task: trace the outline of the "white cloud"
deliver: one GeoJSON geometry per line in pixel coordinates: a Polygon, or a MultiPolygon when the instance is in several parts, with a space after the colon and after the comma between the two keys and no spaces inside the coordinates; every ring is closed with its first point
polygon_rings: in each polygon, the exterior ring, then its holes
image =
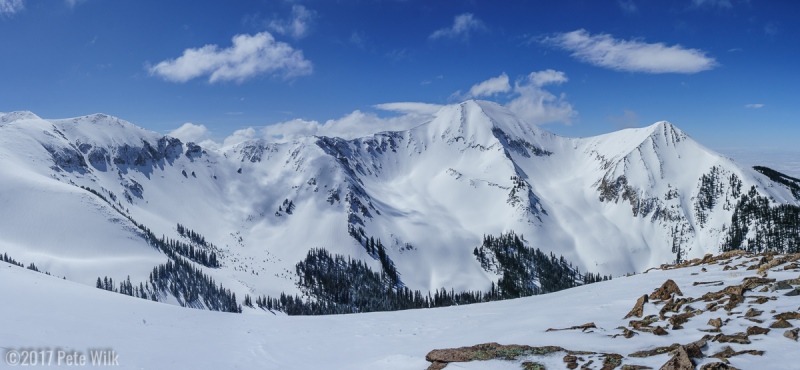
{"type": "Polygon", "coordinates": [[[378,132],[389,131],[398,131],[407,130],[425,122],[430,116],[426,114],[412,113],[394,117],[382,118],[373,113],[365,113],[357,110],[337,120],[328,120],[320,129],[317,135],[333,136],[351,139],[371,135],[378,132]]]}
{"type": "Polygon", "coordinates": [[[374,105],[374,108],[387,111],[399,112],[400,113],[409,114],[432,115],[442,108],[442,105],[417,102],[397,102],[393,103],[387,103],[374,105]]]}
{"type": "Polygon", "coordinates": [[[316,135],[319,131],[321,125],[316,121],[308,121],[300,119],[295,119],[289,121],[273,124],[265,127],[261,130],[266,140],[274,142],[286,142],[294,140],[300,137],[316,135]]]}
{"type": "Polygon", "coordinates": [[[528,77],[529,82],[534,85],[539,87],[544,86],[550,84],[560,84],[568,81],[568,80],[564,72],[548,69],[543,71],[535,72],[530,73],[528,77]]]}
{"type": "Polygon", "coordinates": [[[444,28],[437,30],[430,35],[429,39],[434,40],[444,38],[460,38],[463,40],[468,40],[471,32],[486,29],[486,27],[482,21],[476,18],[470,13],[465,13],[455,17],[453,25],[448,28],[444,28]]]}
{"type": "Polygon", "coordinates": [[[151,75],[156,75],[173,82],[185,82],[198,77],[208,75],[211,83],[226,81],[235,81],[240,83],[245,80],[261,74],[267,74],[289,78],[311,74],[313,69],[312,63],[304,58],[302,51],[293,49],[289,44],[276,41],[270,33],[262,32],[251,36],[244,34],[237,35],[232,38],[233,46],[221,50],[217,45],[208,45],[194,49],[186,49],[181,57],[174,59],[166,60],[148,68],[151,75]]]}
{"type": "Polygon", "coordinates": [[[707,57],[705,52],[697,49],[686,49],[679,45],[667,46],[662,43],[651,44],[636,40],[628,41],[614,38],[607,34],[590,35],[586,30],[582,29],[570,32],[558,34],[543,39],[544,43],[551,44],[572,52],[572,56],[582,61],[598,66],[622,71],[652,73],[678,73],[691,74],[715,68],[718,64],[714,58],[707,57]]]}
{"type": "MultiPolygon", "coordinates": [[[[399,117],[381,117],[374,113],[357,110],[338,119],[327,120],[323,123],[313,120],[295,119],[266,126],[260,129],[261,136],[266,140],[272,142],[289,142],[306,136],[325,136],[349,139],[359,138],[385,131],[400,131],[407,130],[429,121],[443,106],[435,104],[416,102],[394,102],[374,105],[375,109],[400,113],[399,117]]],[[[569,81],[563,72],[548,69],[543,71],[533,72],[517,81],[511,89],[506,73],[473,86],[481,86],[472,91],[480,96],[506,95],[511,100],[506,104],[507,108],[532,124],[541,124],[555,122],[570,124],[578,114],[567,101],[564,94],[557,96],[543,89],[547,85],[557,85],[569,81]]],[[[255,129],[250,128],[237,131],[225,140],[222,146],[234,145],[259,136],[255,129]]]]}
{"type": "Polygon", "coordinates": [[[357,110],[339,119],[329,120],[322,124],[317,121],[310,121],[298,119],[266,126],[262,130],[265,139],[274,142],[284,142],[291,141],[304,136],[321,136],[338,137],[346,139],[360,138],[384,131],[398,131],[407,130],[425,122],[430,118],[430,114],[423,114],[417,112],[430,112],[433,105],[421,103],[389,103],[379,105],[385,110],[414,112],[395,117],[382,118],[373,113],[367,113],[357,110]]]}
{"type": "Polygon", "coordinates": [[[497,77],[476,84],[464,95],[459,89],[448,98],[452,101],[461,101],[469,99],[484,97],[493,97],[506,100],[505,107],[532,124],[542,124],[556,122],[562,122],[569,125],[578,114],[567,100],[564,94],[557,96],[543,89],[547,85],[558,85],[568,81],[567,76],[562,72],[549,69],[535,72],[515,81],[513,89],[510,85],[508,76],[504,73],[497,77]]]}
{"type": "Polygon", "coordinates": [[[14,14],[24,9],[24,0],[0,0],[0,16],[6,14],[10,14],[8,15],[14,14]]]}
{"type": "Polygon", "coordinates": [[[232,135],[224,139],[222,146],[226,147],[238,144],[243,142],[249,140],[256,138],[257,134],[256,130],[251,127],[234,131],[232,135]]]}
{"type": "Polygon", "coordinates": [[[764,104],[761,104],[757,103],[755,104],[746,104],[745,107],[748,108],[752,109],[756,109],[764,107],[764,104]]]}
{"type": "Polygon", "coordinates": [[[509,92],[511,88],[508,75],[503,72],[500,76],[492,78],[472,86],[469,91],[468,97],[486,97],[496,95],[496,94],[509,92]]]}
{"type": "Polygon", "coordinates": [[[288,35],[296,39],[299,39],[305,37],[309,34],[313,20],[316,18],[316,12],[308,9],[302,5],[293,5],[290,17],[282,20],[277,18],[271,20],[267,23],[267,27],[277,33],[284,35],[288,35]]]}
{"type": "Polygon", "coordinates": [[[179,139],[183,142],[194,142],[196,143],[209,138],[209,132],[207,128],[203,125],[197,125],[187,122],[178,128],[170,132],[168,135],[179,139]]]}
{"type": "Polygon", "coordinates": [[[569,125],[578,114],[567,100],[565,94],[557,96],[541,88],[549,84],[560,84],[568,81],[566,75],[562,72],[549,69],[542,71],[530,73],[526,78],[516,81],[513,91],[516,96],[506,104],[507,108],[530,123],[539,125],[548,123],[559,122],[569,125]]]}

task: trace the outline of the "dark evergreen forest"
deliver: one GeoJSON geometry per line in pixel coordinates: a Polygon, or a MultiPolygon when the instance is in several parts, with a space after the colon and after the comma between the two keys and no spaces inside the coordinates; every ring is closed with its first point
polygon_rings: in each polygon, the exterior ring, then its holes
{"type": "Polygon", "coordinates": [[[488,292],[472,291],[457,292],[443,288],[424,293],[418,290],[411,290],[404,286],[394,265],[386,256],[384,247],[381,242],[365,236],[358,230],[358,234],[365,242],[367,251],[381,262],[381,271],[374,271],[366,262],[339,255],[334,255],[322,248],[312,249],[303,261],[296,264],[297,286],[303,292],[303,296],[282,294],[278,297],[261,296],[256,298],[256,305],[261,308],[286,312],[290,315],[319,315],[442,307],[508,299],[552,292],[584,284],[611,279],[595,274],[583,274],[562,257],[546,254],[537,249],[525,246],[523,239],[512,232],[495,237],[490,236],[484,237],[483,244],[473,251],[477,260],[488,271],[494,272],[501,276],[496,286],[493,282],[488,292]]]}

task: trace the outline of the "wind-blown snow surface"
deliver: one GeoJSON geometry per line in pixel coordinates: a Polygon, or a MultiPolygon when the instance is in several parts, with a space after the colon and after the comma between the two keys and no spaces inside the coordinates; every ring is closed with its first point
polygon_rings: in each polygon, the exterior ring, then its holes
{"type": "MultiPolygon", "coordinates": [[[[721,327],[723,334],[743,332],[750,326],[768,327],[773,321],[771,309],[779,313],[799,310],[800,296],[782,296],[789,290],[747,291],[745,301],[733,310],[745,312],[751,306],[764,312],[761,325],[746,320],[741,312],[730,316],[724,310],[704,312],[690,319],[681,330],[668,329],[669,335],[659,336],[642,332],[630,339],[610,337],[621,332],[617,327],[629,325],[623,317],[641,295],[651,293],[667,279],[673,279],[686,297],[698,297],[725,287],[705,284],[694,286],[695,282],[720,282],[726,286],[742,284],[743,279],[757,274],[744,266],[735,271],[726,271],[721,264],[696,266],[624,277],[549,294],[511,300],[454,307],[377,313],[322,316],[244,315],[187,309],[116,294],[37,273],[0,262],[0,296],[5,297],[0,307],[1,324],[0,347],[4,352],[26,348],[74,350],[85,354],[92,348],[113,349],[119,356],[120,369],[315,369],[425,369],[428,365],[424,357],[431,350],[491,342],[537,346],[560,346],[570,350],[616,353],[626,356],[636,351],[679,343],[684,345],[708,334],[699,330],[712,328],[705,323],[711,318],[732,319],[721,327]],[[598,328],[590,332],[568,331],[546,332],[547,328],[563,328],[593,322],[598,328]],[[775,296],[779,299],[761,304],[752,304],[753,295],[775,296]]],[[[798,343],[782,336],[785,329],[773,329],[765,335],[750,335],[751,345],[711,342],[702,350],[708,357],[729,344],[734,350],[765,350],[763,357],[746,354],[730,358],[731,365],[742,369],[761,368],[800,369],[796,358],[798,343]]],[[[519,358],[516,362],[494,361],[449,364],[447,369],[521,369],[519,358]]],[[[644,358],[626,358],[624,363],[659,367],[669,359],[668,354],[644,358]]],[[[563,353],[532,359],[551,368],[564,368],[563,353]]],[[[784,271],[782,265],[769,270],[769,277],[777,280],[797,278],[798,269],[784,271]]],[[[733,259],[728,267],[741,263],[758,264],[759,257],[733,259]]],[[[650,303],[645,306],[644,315],[657,314],[661,306],[650,303]]],[[[704,309],[705,301],[690,303],[696,309],[704,309]]],[[[697,360],[698,365],[718,360],[705,358],[697,360]]]]}
{"type": "Polygon", "coordinates": [[[127,216],[151,229],[155,235],[180,239],[175,227],[179,223],[197,232],[218,247],[222,268],[204,271],[240,296],[295,292],[294,266],[310,249],[320,247],[380,266],[347,231],[362,228],[368,236],[381,239],[407,287],[414,289],[486,290],[499,277],[482,270],[472,253],[485,235],[511,231],[522,234],[531,246],[561,254],[585,271],[617,275],[674,261],[673,246],[680,246],[684,259],[718,252],[726,223],[730,223],[739,183],[742,192],[753,186],[777,203],[799,204],[786,188],[703,147],[667,121],[590,138],[562,138],[529,124],[497,104],[478,100],[444,107],[431,119],[408,131],[380,133],[355,140],[308,136],[283,145],[255,139],[215,151],[144,130],[120,119],[100,114],[61,120],[44,120],[27,111],[0,115],[0,252],[67,279],[93,285],[98,276],[145,281],[153,267],[168,258],[146,244],[127,216]],[[697,208],[702,175],[716,174],[714,205],[705,211],[697,208]],[[80,186],[92,189],[116,204],[123,214],[80,186]]]}

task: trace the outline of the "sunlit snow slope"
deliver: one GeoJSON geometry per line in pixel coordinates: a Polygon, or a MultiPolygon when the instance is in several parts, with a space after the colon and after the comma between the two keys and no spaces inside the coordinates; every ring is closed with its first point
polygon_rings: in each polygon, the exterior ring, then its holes
{"type": "MultiPolygon", "coordinates": [[[[677,344],[685,345],[707,336],[750,332],[752,326],[767,328],[776,322],[775,315],[787,312],[796,314],[800,296],[785,296],[789,289],[777,290],[775,280],[797,279],[798,269],[784,270],[787,263],[767,269],[771,280],[744,292],[745,298],[730,316],[720,303],[717,310],[705,310],[705,297],[758,276],[749,266],[758,266],[764,256],[737,256],[729,260],[665,271],[655,271],[538,296],[502,301],[444,308],[330,316],[243,315],[186,309],[116,294],[37,273],[0,262],[0,296],[9,297],[0,306],[3,328],[0,332],[0,350],[5,353],[23,349],[75,351],[88,356],[90,349],[115,350],[120,369],[349,369],[427,369],[426,354],[432,350],[497,342],[504,345],[557,346],[570,350],[620,354],[624,364],[659,368],[672,356],[665,351],[654,356],[638,357],[629,354],[677,344]],[[643,294],[651,294],[668,279],[673,279],[683,294],[674,299],[700,300],[684,304],[698,310],[677,330],[663,317],[665,302],[652,300],[643,306],[643,316],[652,315],[656,322],[626,339],[620,330],[641,317],[623,318],[643,294]],[[591,322],[597,326],[591,330],[546,331],[550,328],[566,328],[591,322]],[[721,319],[721,330],[709,332],[709,319],[721,319]],[[757,312],[758,324],[742,314],[745,310],[757,312]],[[669,332],[662,336],[650,333],[658,325],[669,332]],[[754,303],[758,296],[766,298],[764,302],[754,303]]],[[[772,328],[767,334],[749,334],[749,345],[710,340],[701,349],[703,357],[695,359],[697,366],[720,361],[712,356],[730,346],[735,351],[764,351],[761,355],[746,353],[728,359],[738,369],[800,369],[796,360],[798,343],[783,336],[787,329],[772,328]]],[[[478,361],[449,364],[446,369],[522,369],[521,361],[534,361],[552,369],[565,369],[564,351],[541,356],[523,357],[510,361],[478,361]]],[[[593,361],[595,370],[604,364],[599,356],[583,352],[581,362],[593,361]]],[[[798,319],[787,320],[797,327],[798,319]]],[[[669,310],[666,316],[679,316],[669,310]]],[[[55,367],[58,358],[47,367],[55,367]]],[[[723,293],[716,298],[727,300],[723,293]]]]}
{"type": "Polygon", "coordinates": [[[26,264],[31,262],[57,276],[93,285],[98,276],[145,281],[153,267],[168,258],[146,243],[132,220],[147,227],[156,235],[190,242],[177,234],[177,223],[201,234],[217,247],[222,267],[205,269],[214,279],[242,296],[294,292],[294,266],[312,248],[320,247],[380,266],[349,233],[356,229],[383,242],[405,285],[413,289],[485,290],[499,277],[483,270],[472,254],[484,236],[512,230],[524,236],[530,246],[557,253],[578,264],[581,270],[618,275],[674,261],[678,252],[686,259],[717,251],[739,194],[753,187],[776,203],[798,204],[798,200],[783,186],[700,145],[667,121],[590,138],[562,138],[527,123],[496,103],[471,101],[444,107],[429,120],[408,131],[385,132],[354,140],[325,137],[308,137],[282,144],[254,140],[214,150],[142,129],[122,120],[100,114],[61,120],[44,120],[27,111],[0,115],[0,250],[26,264]],[[698,207],[703,176],[715,175],[709,206],[698,207]],[[86,189],[104,196],[108,203],[86,189]]]}

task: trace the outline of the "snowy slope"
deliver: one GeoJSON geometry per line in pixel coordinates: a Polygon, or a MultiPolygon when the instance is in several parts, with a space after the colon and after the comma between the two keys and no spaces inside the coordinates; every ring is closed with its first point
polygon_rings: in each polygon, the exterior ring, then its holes
{"type": "Polygon", "coordinates": [[[484,236],[514,230],[536,247],[563,255],[582,270],[617,275],[675,261],[675,245],[686,259],[717,251],[738,195],[753,186],[776,203],[799,204],[788,189],[705,148],[667,122],[590,138],[562,138],[529,124],[497,104],[478,100],[443,107],[432,119],[406,131],[381,133],[353,140],[325,137],[306,137],[282,144],[253,140],[214,151],[145,130],[119,119],[100,114],[61,120],[44,120],[27,111],[0,115],[0,251],[26,264],[32,262],[52,274],[90,285],[104,275],[121,282],[129,275],[134,282],[146,280],[151,269],[168,258],[146,243],[131,220],[147,227],[156,235],[190,242],[177,234],[177,223],[200,233],[217,248],[223,266],[203,270],[238,296],[296,292],[294,267],[313,247],[367,261],[376,271],[381,266],[348,231],[357,230],[382,241],[400,273],[403,283],[411,289],[485,290],[499,277],[483,270],[472,254],[484,236]],[[715,174],[712,206],[697,210],[703,175],[715,174]],[[107,203],[81,186],[104,196],[107,203]]]}
{"type": "MultiPolygon", "coordinates": [[[[203,369],[307,369],[323,367],[333,369],[425,369],[429,364],[425,358],[428,351],[494,342],[505,345],[560,346],[569,350],[621,354],[623,364],[644,365],[657,369],[671,357],[667,354],[638,358],[629,354],[677,343],[685,345],[712,333],[701,331],[714,328],[706,323],[713,318],[727,320],[720,329],[725,336],[746,331],[752,326],[767,328],[775,322],[774,313],[790,312],[800,315],[800,296],[784,296],[790,290],[775,290],[777,283],[768,283],[745,292],[745,300],[729,316],[724,309],[709,312],[704,301],[690,303],[693,308],[703,310],[678,329],[673,329],[663,320],[651,325],[667,327],[668,334],[661,337],[641,330],[631,339],[611,336],[623,332],[618,328],[640,318],[622,319],[641,295],[652,293],[668,279],[674,280],[685,298],[695,298],[739,284],[758,273],[746,268],[762,264],[762,256],[734,256],[728,259],[678,269],[660,270],[534,297],[456,307],[379,313],[306,317],[243,315],[185,309],[111,293],[23,269],[0,262],[0,296],[13,298],[0,303],[0,317],[4,318],[0,341],[4,353],[28,348],[76,351],[85,354],[95,348],[114,350],[118,355],[119,367],[125,369],[157,369],[180,368],[203,369]],[[564,328],[593,322],[597,328],[588,331],[574,330],[547,332],[548,328],[564,328]],[[764,312],[753,318],[764,322],[760,324],[748,320],[742,313],[753,308],[764,312]],[[776,297],[761,304],[754,303],[757,296],[776,297]]],[[[785,329],[772,328],[767,334],[749,335],[750,344],[724,343],[710,339],[700,350],[708,357],[729,346],[736,351],[750,350],[764,351],[763,355],[743,354],[730,358],[731,365],[741,369],[761,368],[800,369],[796,359],[798,343],[784,337],[785,329]]],[[[564,351],[548,355],[524,357],[511,361],[492,360],[449,364],[446,369],[521,369],[521,361],[535,361],[552,368],[564,368],[564,351]]],[[[767,277],[778,280],[798,278],[799,268],[785,269],[789,261],[767,269],[767,277]]],[[[665,304],[652,301],[644,305],[643,315],[658,314],[665,304]]],[[[594,360],[593,368],[600,369],[602,361],[598,355],[583,355],[583,361],[594,360]]],[[[715,357],[696,358],[697,365],[719,361],[715,357]]],[[[796,327],[800,321],[790,318],[789,323],[796,327]]]]}

